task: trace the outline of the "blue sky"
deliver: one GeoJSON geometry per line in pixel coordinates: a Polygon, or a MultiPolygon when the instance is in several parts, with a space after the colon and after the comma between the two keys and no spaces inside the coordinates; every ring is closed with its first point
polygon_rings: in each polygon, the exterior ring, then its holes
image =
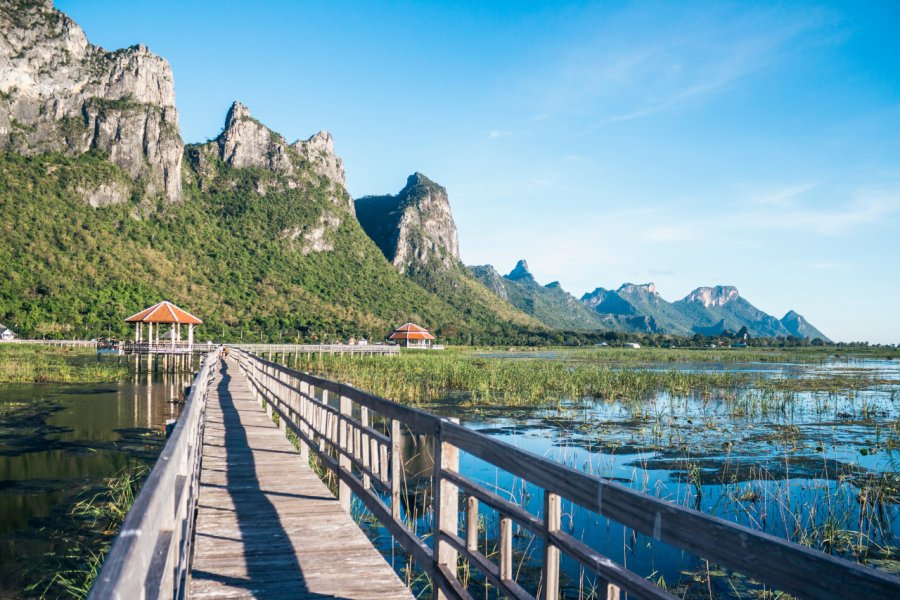
{"type": "Polygon", "coordinates": [[[239,2],[57,0],[56,5],[83,26],[91,42],[111,49],[143,42],[173,66],[182,135],[189,143],[217,136],[231,101],[242,100],[260,120],[293,141],[328,128],[345,163],[349,190],[354,196],[398,192],[411,172],[421,171],[448,189],[459,233],[462,257],[467,264],[493,264],[503,273],[524,257],[541,283],[557,279],[576,297],[595,288],[654,281],[664,297],[674,301],[700,285],[731,284],[760,309],[779,316],[794,308],[834,339],[900,343],[900,242],[900,2],[799,3],[581,2],[411,3],[261,2],[251,8],[239,2]]]}

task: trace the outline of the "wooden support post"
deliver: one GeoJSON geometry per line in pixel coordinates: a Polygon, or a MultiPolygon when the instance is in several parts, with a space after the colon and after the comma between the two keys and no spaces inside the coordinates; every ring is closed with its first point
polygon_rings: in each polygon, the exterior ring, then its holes
{"type": "MultiPolygon", "coordinates": [[[[449,533],[455,536],[458,535],[458,490],[457,486],[446,480],[443,474],[444,469],[459,472],[459,453],[458,448],[442,441],[439,429],[434,440],[433,499],[434,519],[434,529],[433,534],[435,560],[438,566],[445,566],[452,576],[456,577],[458,565],[458,551],[442,539],[442,533],[449,533]]],[[[443,600],[448,597],[437,587],[437,600],[443,600]]],[[[457,423],[459,419],[447,419],[457,423]]]]}
{"type": "MultiPolygon", "coordinates": [[[[342,418],[338,421],[339,431],[339,448],[344,451],[348,451],[351,443],[349,432],[349,424],[347,420],[351,417],[352,404],[350,399],[341,395],[339,403],[342,418]]],[[[350,513],[351,503],[351,492],[349,487],[339,476],[338,489],[338,498],[341,506],[346,512],[350,513]]],[[[349,472],[351,469],[351,458],[342,452],[339,455],[339,466],[342,471],[345,470],[349,472]]]]}
{"type": "Polygon", "coordinates": [[[512,559],[512,520],[507,517],[501,517],[499,525],[500,543],[499,551],[500,555],[499,562],[500,580],[509,580],[513,578],[512,559]]]}
{"type": "Polygon", "coordinates": [[[402,452],[401,425],[397,419],[391,419],[391,445],[390,468],[391,505],[392,517],[396,520],[400,520],[401,516],[400,507],[401,477],[403,462],[402,452]]]}
{"type": "MultiPolygon", "coordinates": [[[[357,430],[359,447],[358,451],[360,460],[365,468],[371,470],[369,436],[357,430]]],[[[369,423],[368,408],[364,406],[360,406],[360,421],[363,428],[368,427],[369,423]]],[[[369,475],[364,473],[363,478],[363,484],[365,489],[370,489],[371,484],[369,475]]]]}
{"type": "Polygon", "coordinates": [[[473,496],[467,496],[466,519],[466,535],[467,549],[473,553],[478,550],[478,542],[479,508],[478,499],[473,496]]]}
{"type": "Polygon", "coordinates": [[[606,600],[620,600],[620,588],[615,585],[611,583],[607,585],[607,595],[606,600]]]}
{"type": "Polygon", "coordinates": [[[542,599],[547,600],[556,600],[559,596],[559,568],[560,554],[559,549],[551,544],[549,533],[559,531],[561,519],[561,499],[559,495],[551,493],[545,490],[544,494],[543,567],[542,578],[543,582],[542,599]]]}

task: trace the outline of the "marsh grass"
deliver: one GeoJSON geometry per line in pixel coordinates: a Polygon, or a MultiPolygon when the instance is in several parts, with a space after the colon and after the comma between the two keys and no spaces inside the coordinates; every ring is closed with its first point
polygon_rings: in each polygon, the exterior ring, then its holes
{"type": "Polygon", "coordinates": [[[97,360],[96,354],[92,349],[80,348],[67,348],[9,343],[0,345],[0,383],[97,383],[119,381],[128,375],[128,368],[111,362],[97,360]]]}
{"type": "Polygon", "coordinates": [[[793,394],[807,391],[845,393],[895,383],[863,371],[848,374],[821,373],[803,377],[768,377],[737,371],[711,371],[657,368],[649,368],[636,363],[618,365],[582,360],[595,351],[573,351],[560,358],[522,358],[510,359],[480,356],[476,353],[458,350],[442,352],[405,352],[396,358],[317,355],[300,355],[298,368],[352,384],[366,391],[407,404],[426,405],[445,399],[450,393],[457,392],[462,403],[471,405],[498,404],[513,406],[532,406],[588,398],[643,404],[647,398],[663,392],[675,397],[691,395],[736,401],[743,396],[738,390],[749,388],[759,391],[756,404],[761,406],[780,405],[793,400],[793,394]]]}
{"type": "Polygon", "coordinates": [[[86,598],[117,533],[133,503],[141,486],[149,473],[149,468],[143,465],[133,465],[124,469],[112,477],[105,479],[101,485],[85,492],[69,511],[69,515],[77,525],[74,531],[67,532],[63,541],[67,551],[46,556],[48,574],[26,588],[26,592],[42,598],[69,598],[82,599],[86,598]]]}

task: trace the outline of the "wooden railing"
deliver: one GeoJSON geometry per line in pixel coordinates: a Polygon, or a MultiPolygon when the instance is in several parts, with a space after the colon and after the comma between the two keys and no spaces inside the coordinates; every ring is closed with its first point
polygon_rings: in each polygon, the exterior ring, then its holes
{"type": "Polygon", "coordinates": [[[145,342],[125,341],[115,342],[122,351],[127,354],[172,354],[207,353],[215,346],[211,344],[181,341],[176,340],[174,343],[171,341],[149,342],[145,342]]]}
{"type": "Polygon", "coordinates": [[[62,347],[78,347],[93,348],[97,346],[97,342],[92,340],[52,340],[30,339],[15,339],[11,343],[29,344],[44,345],[62,347]]]}
{"type": "Polygon", "coordinates": [[[394,345],[378,344],[355,345],[349,344],[326,344],[320,345],[298,344],[237,344],[232,346],[260,356],[278,354],[287,355],[312,354],[348,355],[396,355],[400,353],[400,348],[394,345]]]}
{"type": "Polygon", "coordinates": [[[182,413],[162,452],[127,516],[91,590],[89,598],[100,599],[178,598],[184,596],[186,576],[189,570],[194,515],[199,489],[199,470],[209,383],[219,359],[219,350],[207,354],[194,380],[182,413]]]}
{"type": "Polygon", "coordinates": [[[532,532],[543,541],[540,593],[541,598],[558,598],[560,580],[560,555],[564,552],[601,580],[600,598],[618,598],[621,591],[634,598],[674,598],[667,592],[560,529],[561,501],[565,500],[662,542],[744,574],[776,589],[805,598],[828,599],[900,597],[900,578],[765,534],[640,492],[540,457],[433,415],[368,394],[350,386],[326,380],[235,350],[235,355],[270,414],[279,416],[279,426],[299,438],[302,461],[312,453],[337,478],[339,501],[349,511],[351,494],[355,494],[432,580],[437,598],[470,598],[456,575],[460,555],[509,598],[533,598],[516,580],[513,569],[513,523],[532,532]],[[432,474],[433,550],[401,520],[401,426],[434,439],[434,465],[432,474]],[[458,466],[460,449],[544,490],[542,515],[535,515],[462,474],[458,466]],[[496,563],[478,549],[478,510],[481,503],[499,514],[499,559],[496,563]],[[338,398],[338,409],[328,405],[328,399],[338,398]],[[376,420],[384,425],[384,432],[373,426],[376,420]],[[459,505],[460,491],[465,498],[462,512],[459,505]]]}

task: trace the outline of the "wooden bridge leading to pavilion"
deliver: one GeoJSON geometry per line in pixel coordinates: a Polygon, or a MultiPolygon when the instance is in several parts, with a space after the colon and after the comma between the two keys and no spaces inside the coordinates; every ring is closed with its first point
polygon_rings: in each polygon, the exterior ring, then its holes
{"type": "Polygon", "coordinates": [[[518,598],[559,598],[561,555],[596,577],[598,598],[675,598],[669,592],[604,555],[562,527],[562,514],[578,507],[665,544],[761,582],[770,593],[776,589],[805,599],[900,598],[900,578],[719,519],[540,457],[431,414],[281,365],[233,347],[224,363],[217,348],[205,356],[178,424],[123,524],[91,592],[91,598],[411,598],[410,591],[350,516],[352,496],[361,504],[428,579],[436,598],[471,598],[459,575],[463,563],[492,586],[495,596],[518,598]],[[403,437],[411,431],[432,443],[431,493],[416,499],[419,514],[429,515],[427,531],[418,530],[407,516],[403,437]],[[462,451],[542,490],[542,509],[533,513],[462,472],[459,457],[462,451]],[[532,534],[541,546],[539,582],[522,582],[515,567],[513,538],[517,529],[532,534]],[[479,511],[497,514],[496,532],[480,531],[479,511]],[[331,478],[331,488],[322,483],[311,466],[314,462],[331,478]]]}

